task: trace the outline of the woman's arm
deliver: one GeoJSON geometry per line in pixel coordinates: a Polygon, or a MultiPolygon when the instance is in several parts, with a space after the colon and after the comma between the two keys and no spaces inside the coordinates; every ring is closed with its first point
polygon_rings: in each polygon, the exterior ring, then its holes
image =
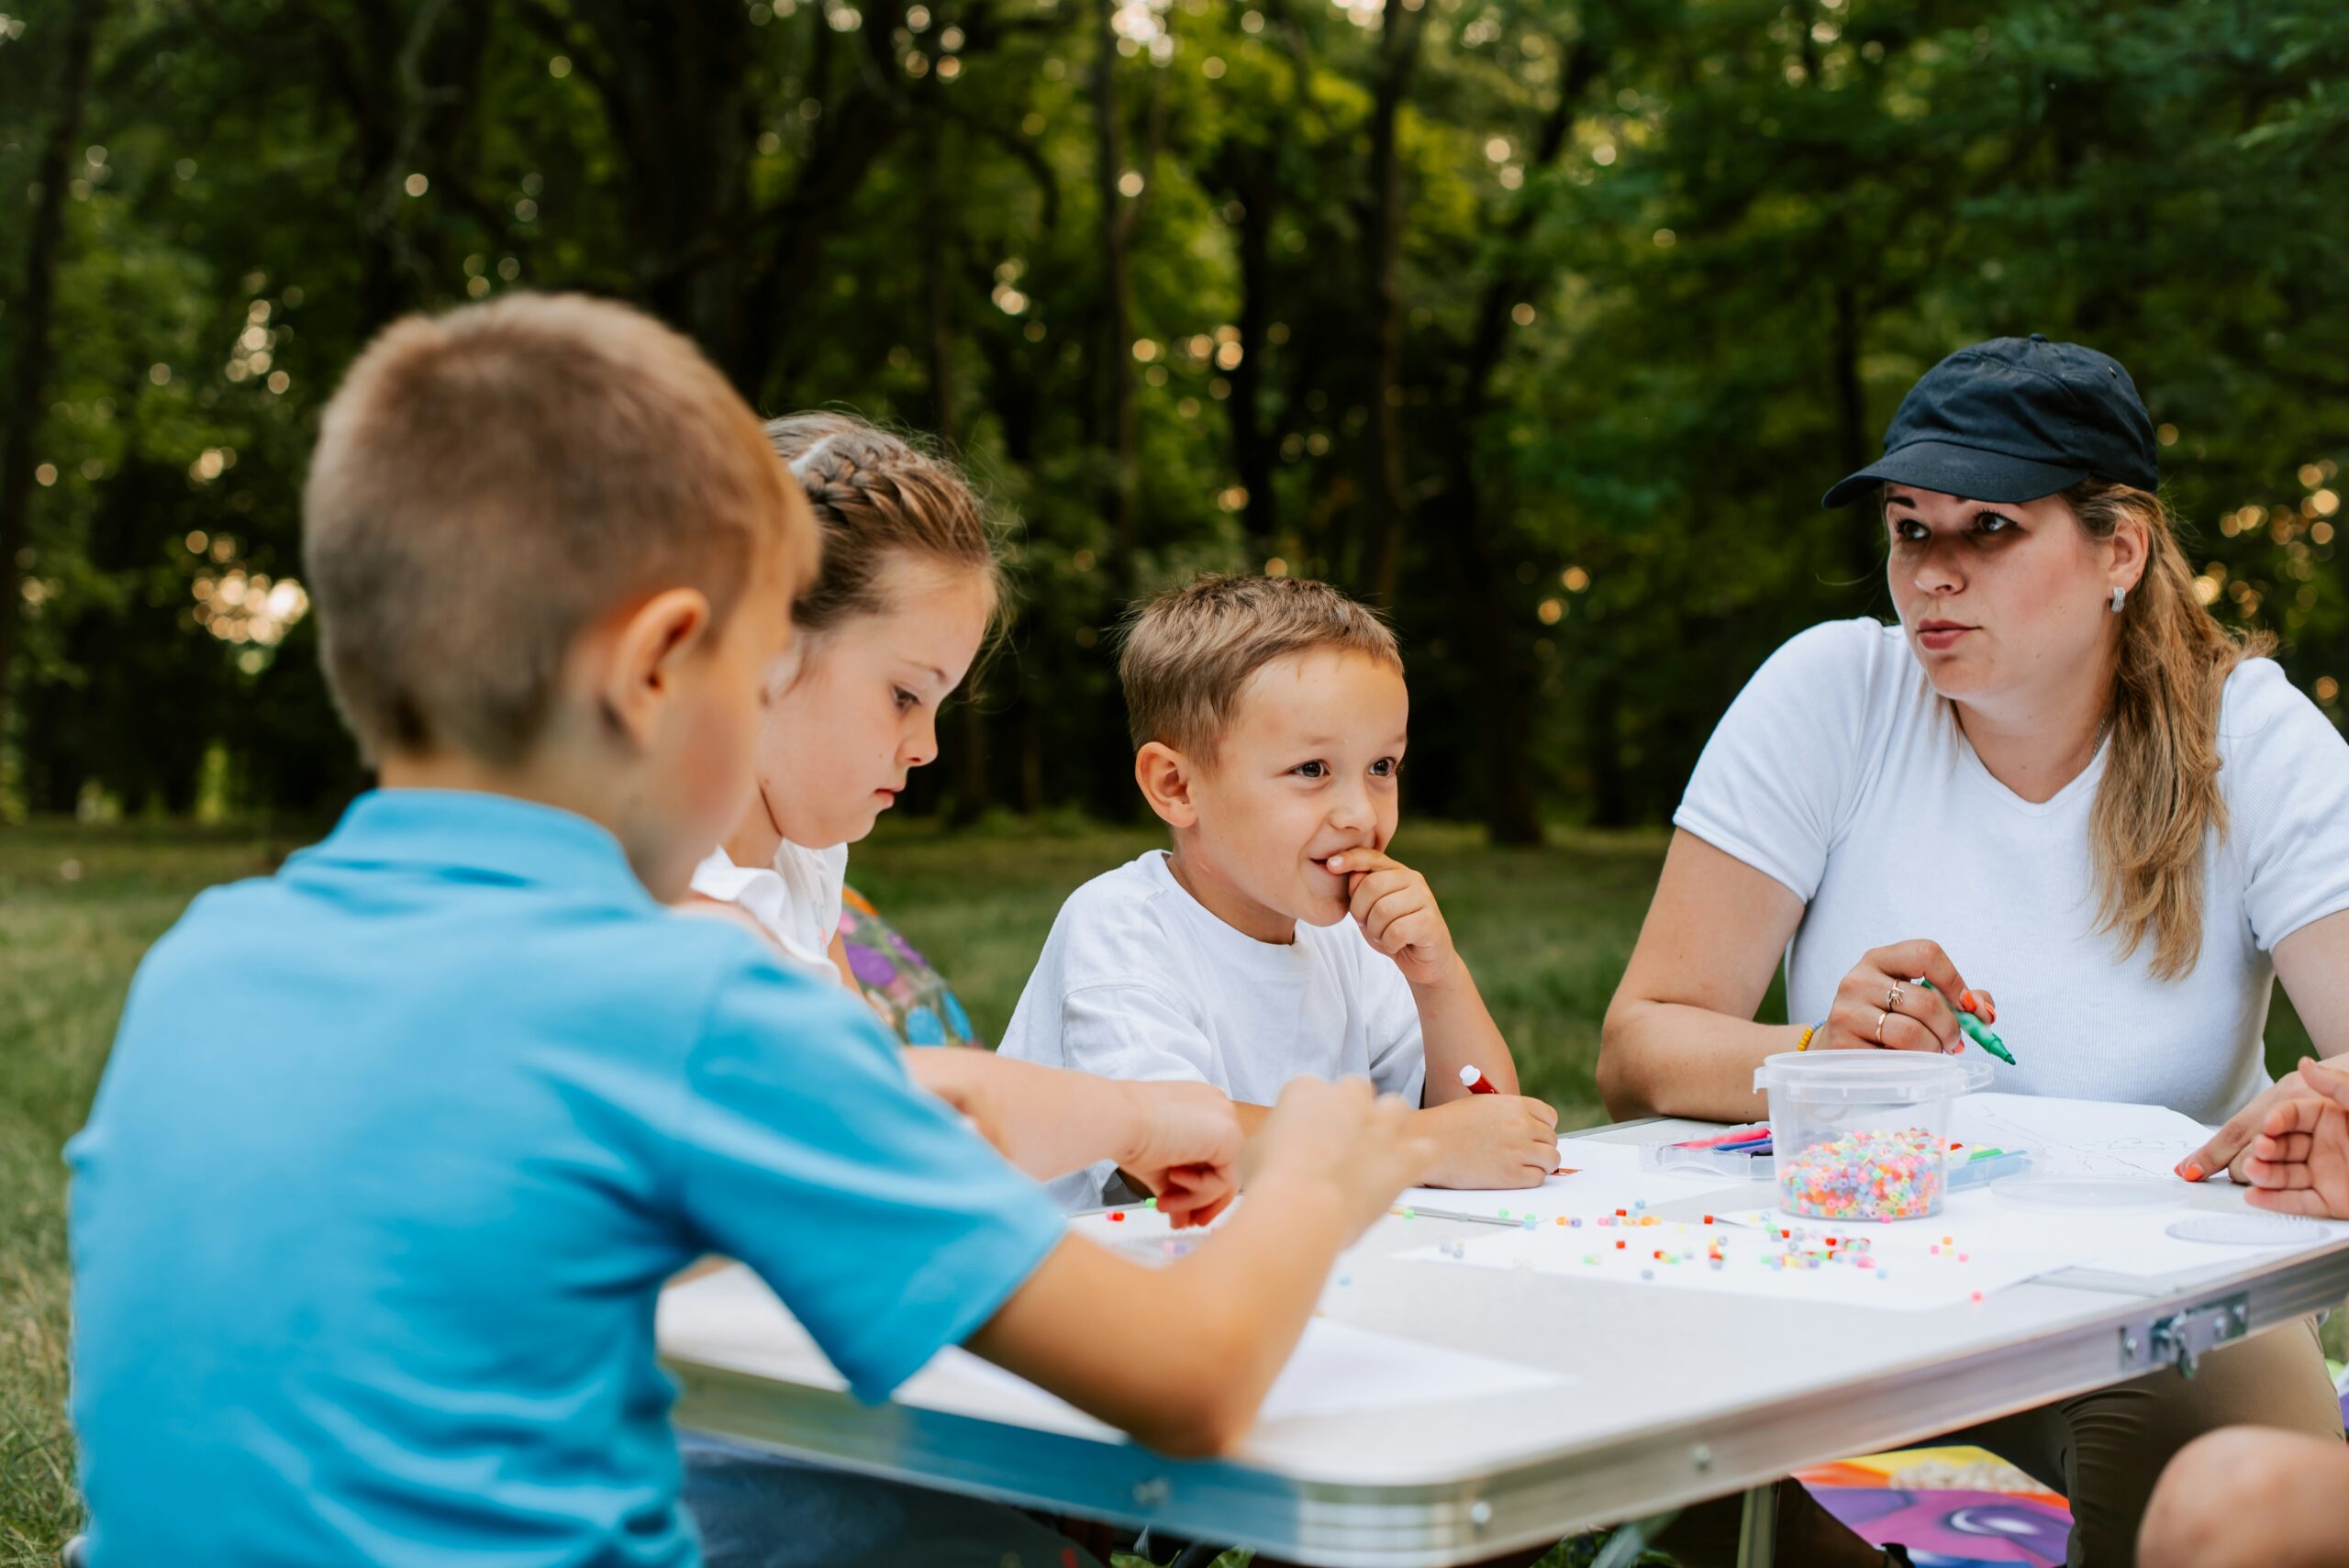
{"type": "MultiPolygon", "coordinates": [[[[1769,1054],[1797,1047],[1803,1027],[1752,1021],[1779,956],[1801,919],[1804,903],[1779,882],[1684,830],[1675,833],[1652,908],[1603,1028],[1598,1084],[1611,1115],[1662,1114],[1720,1120],[1750,1120],[1765,1109],[1752,1090],[1753,1073],[1769,1054]]],[[[1883,1049],[1955,1053],[1965,1040],[1948,999],[1994,1022],[1995,999],[1968,986],[1937,942],[1917,938],[1870,950],[1843,975],[1812,1049],[1883,1049]],[[1913,984],[1921,975],[1934,990],[1913,984]]]]}
{"type": "Polygon", "coordinates": [[[2309,1033],[2315,1054],[2320,1061],[2349,1054],[2349,909],[2313,920],[2277,943],[2273,956],[2277,977],[2309,1033]]]}
{"type": "MultiPolygon", "coordinates": [[[[2311,921],[2277,944],[2273,954],[2277,976],[2310,1034],[2314,1054],[2328,1066],[2349,1070],[2349,909],[2311,921]]],[[[2204,1146],[2177,1166],[2177,1174],[2195,1182],[2231,1168],[2238,1183],[2245,1178],[2240,1167],[2251,1140],[2259,1133],[2270,1111],[2283,1102],[2309,1093],[2297,1072],[2287,1075],[2232,1117],[2204,1146]]]]}
{"type": "Polygon", "coordinates": [[[1675,1115],[1725,1121],[1751,1120],[1765,1109],[1752,1090],[1753,1072],[1768,1054],[1795,1048],[1800,1028],[1752,1022],[1782,954],[1803,914],[1803,902],[1786,885],[1684,829],[1673,836],[1659,884],[1629,964],[1604,1019],[1597,1082],[1609,1116],[1675,1115]]]}

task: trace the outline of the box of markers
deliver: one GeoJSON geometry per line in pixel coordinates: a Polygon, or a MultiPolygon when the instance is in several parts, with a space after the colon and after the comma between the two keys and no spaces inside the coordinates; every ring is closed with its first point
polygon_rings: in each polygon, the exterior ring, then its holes
{"type": "MultiPolygon", "coordinates": [[[[1640,1162],[1642,1169],[1679,1173],[1715,1175],[1729,1181],[1768,1181],[1776,1177],[1770,1124],[1763,1122],[1731,1129],[1697,1140],[1648,1142],[1640,1147],[1640,1162]]],[[[1951,1190],[1978,1185],[2029,1172],[2032,1163],[2027,1151],[1994,1148],[1972,1149],[1957,1143],[1948,1151],[1944,1180],[1951,1190]]]]}

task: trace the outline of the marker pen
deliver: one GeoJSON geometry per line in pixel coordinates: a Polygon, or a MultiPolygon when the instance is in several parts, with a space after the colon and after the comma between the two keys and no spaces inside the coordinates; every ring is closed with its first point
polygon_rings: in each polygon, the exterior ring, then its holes
{"type": "Polygon", "coordinates": [[[1767,1121],[1734,1128],[1707,1138],[1673,1143],[1671,1147],[1681,1149],[1714,1149],[1767,1140],[1771,1133],[1771,1126],[1767,1121]]]}
{"type": "Polygon", "coordinates": [[[1494,1084],[1483,1075],[1480,1070],[1473,1064],[1465,1064],[1459,1069],[1459,1081],[1473,1094],[1496,1094],[1499,1092],[1494,1084]]]}
{"type": "MultiPolygon", "coordinates": [[[[1970,1011],[1957,1010],[1955,1016],[1963,1032],[1988,1053],[2009,1065],[2018,1064],[2015,1059],[1997,1035],[1985,1027],[1977,1016],[1970,1011]]],[[[1935,990],[1930,981],[1920,978],[1915,982],[1928,991],[1935,990]]]]}

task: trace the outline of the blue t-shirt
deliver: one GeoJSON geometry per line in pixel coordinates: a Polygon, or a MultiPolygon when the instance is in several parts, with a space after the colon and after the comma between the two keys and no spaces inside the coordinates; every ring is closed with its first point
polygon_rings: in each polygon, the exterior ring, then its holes
{"type": "Polygon", "coordinates": [[[698,1552],[679,1504],[669,1380],[654,1361],[654,1297],[666,1275],[709,1251],[749,1262],[810,1330],[862,1398],[879,1399],[934,1353],[980,1327],[1058,1242],[1063,1221],[1042,1194],[910,1081],[877,1021],[847,994],[786,974],[747,931],[664,911],[635,879],[617,840],[580,817],[499,795],[400,790],[362,797],[329,838],[269,877],[206,893],[141,964],[88,1126],[72,1142],[73,1403],[96,1568],[152,1564],[692,1564],[698,1552]]]}

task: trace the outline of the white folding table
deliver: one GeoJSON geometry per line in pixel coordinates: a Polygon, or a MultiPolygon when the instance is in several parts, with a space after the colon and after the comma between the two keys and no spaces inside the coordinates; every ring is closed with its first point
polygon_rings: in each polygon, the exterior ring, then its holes
{"type": "MultiPolygon", "coordinates": [[[[2069,1269],[1949,1309],[1892,1311],[1647,1287],[1529,1272],[1438,1266],[1397,1254],[1484,1229],[1426,1218],[1383,1219],[1345,1261],[1349,1286],[1324,1293],[1323,1313],[1361,1327],[1564,1373],[1567,1386],[1261,1424],[1230,1459],[1193,1462],[1165,1459],[1079,1418],[1063,1421],[985,1376],[929,1375],[887,1405],[861,1406],[806,1336],[764,1349],[755,1370],[697,1334],[688,1316],[663,1310],[663,1360],[681,1383],[678,1424],[818,1462],[1341,1568],[1426,1568],[1460,1563],[1745,1490],[1749,1563],[1767,1562],[1768,1485],[1798,1467],[1919,1440],[2195,1358],[2217,1345],[2340,1305],[2349,1290],[2349,1239],[2286,1257],[2216,1250],[2211,1267],[2160,1279],[2069,1269]]],[[[1667,1221],[1770,1204],[1773,1189],[1755,1184],[1698,1191],[1653,1211],[1667,1221]]],[[[1648,1121],[1577,1136],[1649,1141],[1700,1124],[1648,1121]]],[[[2239,1194],[2197,1188],[2198,1207],[2239,1207],[2239,1194]]]]}

